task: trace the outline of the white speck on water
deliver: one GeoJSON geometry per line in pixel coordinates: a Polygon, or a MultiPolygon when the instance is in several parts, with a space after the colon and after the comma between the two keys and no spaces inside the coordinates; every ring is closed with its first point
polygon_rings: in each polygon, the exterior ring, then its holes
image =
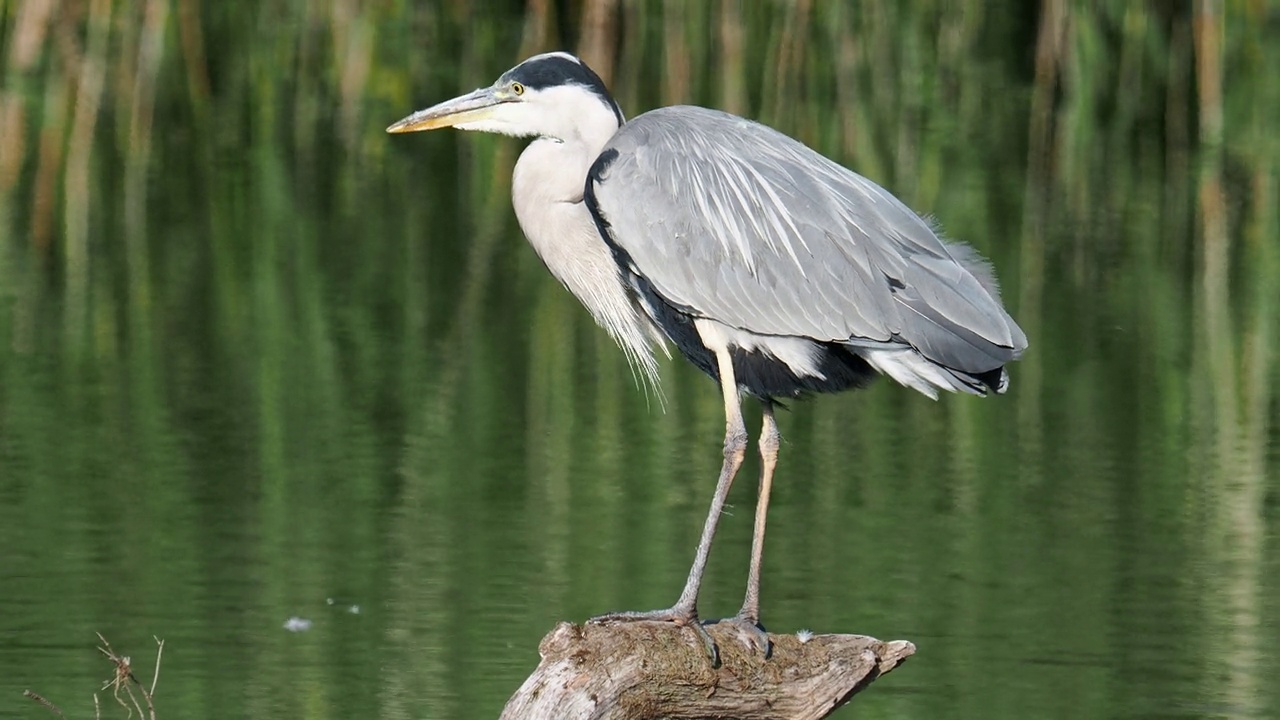
{"type": "Polygon", "coordinates": [[[312,620],[294,616],[286,620],[283,626],[287,631],[294,632],[304,632],[312,628],[312,620]]]}
{"type": "Polygon", "coordinates": [[[353,614],[360,614],[361,610],[360,605],[351,605],[348,609],[348,613],[353,614]]]}

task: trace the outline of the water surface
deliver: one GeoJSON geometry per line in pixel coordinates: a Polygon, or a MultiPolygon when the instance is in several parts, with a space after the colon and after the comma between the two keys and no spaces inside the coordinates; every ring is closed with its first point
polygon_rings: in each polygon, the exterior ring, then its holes
{"type": "MultiPolygon", "coordinates": [[[[88,144],[39,145],[71,129],[79,84],[53,54],[43,76],[7,54],[5,95],[25,110],[16,171],[0,195],[0,716],[41,716],[19,693],[30,687],[82,718],[110,669],[92,648],[100,631],[149,678],[156,636],[166,641],[157,699],[161,717],[493,718],[537,661],[537,641],[560,620],[670,605],[686,574],[719,466],[723,421],[717,387],[681,361],[663,363],[663,399],[643,393],[611,341],[545,272],[518,232],[507,196],[517,140],[446,133],[389,138],[381,128],[412,110],[489,81],[527,51],[581,31],[569,8],[558,25],[507,2],[476,9],[345,4],[260,17],[151,0],[99,26],[100,3],[82,20],[118,41],[95,47],[107,88],[88,144]],[[135,36],[157,38],[158,57],[134,56],[135,36]],[[49,161],[56,202],[40,204],[49,161]]],[[[835,715],[848,718],[1200,718],[1280,716],[1280,534],[1277,530],[1277,304],[1276,143],[1259,143],[1277,106],[1262,67],[1277,67],[1275,32],[1226,16],[1225,141],[1196,120],[1209,106],[1191,87],[1191,19],[1121,3],[1075,12],[1057,75],[1036,80],[1037,29],[1046,18],[957,3],[934,9],[718,3],[702,9],[648,2],[622,10],[613,82],[626,111],[686,100],[737,110],[780,127],[883,184],[991,258],[1032,345],[1004,397],[929,400],[884,380],[862,392],[793,403],[779,418],[784,436],[764,563],[763,616],[772,631],[856,632],[916,642],[918,655],[835,715]]],[[[736,612],[746,577],[756,470],[746,464],[713,552],[701,609],[708,618],[736,612]]],[[[0,10],[9,47],[29,28],[0,10]]]]}

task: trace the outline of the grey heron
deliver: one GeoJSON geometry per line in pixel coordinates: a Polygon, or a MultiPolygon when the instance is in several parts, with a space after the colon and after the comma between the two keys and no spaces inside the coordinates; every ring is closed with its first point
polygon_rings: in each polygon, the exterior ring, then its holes
{"type": "Polygon", "coordinates": [[[447,127],[533,138],[515,164],[512,191],[514,209],[523,232],[544,263],[613,338],[644,377],[656,384],[655,349],[672,345],[721,386],[726,420],[722,467],[684,590],[670,609],[601,616],[609,620],[644,619],[668,621],[694,628],[715,658],[717,651],[698,618],[699,589],[719,518],[748,444],[739,395],[755,396],[764,407],[759,446],[761,470],[746,593],[735,623],[749,643],[769,648],[759,621],[759,585],[766,515],[779,444],[773,404],[779,399],[860,387],[880,372],[935,399],[940,389],[982,395],[1007,389],[1005,364],[1021,356],[1027,338],[1003,306],[990,265],[966,245],[941,241],[929,224],[883,188],[775,130],[743,118],[706,108],[683,106],[654,109],[628,121],[600,78],[576,56],[557,51],[528,58],[486,87],[417,112],[388,127],[388,132],[401,133],[447,127]]]}

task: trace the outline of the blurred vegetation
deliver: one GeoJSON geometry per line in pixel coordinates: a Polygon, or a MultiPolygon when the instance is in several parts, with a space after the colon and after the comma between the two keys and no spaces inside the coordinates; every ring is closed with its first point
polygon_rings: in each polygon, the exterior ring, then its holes
{"type": "MultiPolygon", "coordinates": [[[[390,584],[379,698],[358,691],[349,702],[399,718],[426,702],[442,717],[470,716],[475,667],[486,668],[485,703],[528,671],[507,646],[531,648],[552,619],[671,600],[711,487],[721,420],[717,395],[688,367],[665,367],[667,415],[646,407],[620,355],[523,246],[507,198],[517,143],[496,137],[387,138],[382,128],[412,110],[480,85],[534,51],[573,47],[607,79],[628,114],[682,101],[719,107],[770,123],[879,182],[991,257],[1032,349],[1013,369],[1012,400],[934,404],[887,387],[811,404],[787,418],[776,522],[809,532],[776,532],[765,563],[783,587],[782,560],[849,583],[849,595],[818,604],[776,596],[780,616],[824,629],[873,630],[894,591],[858,586],[855,572],[918,568],[898,591],[950,602],[912,631],[944,635],[999,623],[1047,640],[1044,615],[1002,617],[994,590],[954,595],[948,569],[968,566],[994,585],[1012,581],[992,568],[1022,568],[1038,597],[1052,597],[1067,576],[1084,584],[1068,605],[1083,653],[1121,652],[1121,667],[1152,668],[1160,654],[1205,645],[1213,690],[1122,676],[1152,697],[1207,696],[1260,715],[1280,702],[1258,679],[1277,675],[1275,558],[1280,207],[1280,3],[1273,0],[789,1],[571,0],[275,0],[253,4],[167,0],[0,0],[0,493],[15,496],[13,516],[118,518],[121,554],[102,559],[115,573],[161,587],[243,583],[236,568],[255,567],[255,591],[278,603],[333,573],[366,589],[390,584]],[[949,519],[904,518],[938,543],[870,561],[847,548],[848,507],[860,510],[861,535],[902,532],[889,509],[925,506],[949,519]],[[536,567],[511,568],[512,605],[492,609],[468,572],[504,564],[505,545],[475,536],[494,517],[530,544],[536,567]],[[1164,606],[1171,647],[1120,646],[1164,606]],[[287,550],[304,539],[355,552],[300,562],[287,550]],[[469,614],[507,612],[490,634],[460,630],[469,614]],[[204,527],[251,538],[210,546],[204,527]],[[1080,543],[1077,556],[1055,555],[1060,534],[1080,543]],[[176,563],[163,579],[145,572],[159,562],[176,563]]],[[[269,641],[226,678],[238,688],[289,651],[269,641]]],[[[320,702],[252,689],[245,700],[256,714],[320,702]]],[[[912,664],[921,684],[966,682],[962,657],[938,669],[912,664]]],[[[1081,714],[1105,717],[1122,701],[1091,683],[1081,714]]],[[[212,714],[241,706],[174,680],[212,714]]],[[[998,717],[1002,710],[970,695],[950,711],[998,717]]],[[[22,541],[44,548],[66,541],[56,522],[22,541]]],[[[1038,690],[1004,687],[1011,718],[1038,690]]],[[[211,609],[210,629],[244,616],[211,609]]],[[[314,694],[337,693],[312,676],[314,694]]]]}
{"type": "MultiPolygon", "coordinates": [[[[756,117],[803,138],[899,193],[993,255],[1035,336],[1055,304],[1043,294],[1047,276],[1059,273],[1094,306],[1063,318],[1094,343],[1104,336],[1090,316],[1120,314],[1142,335],[1133,369],[1206,364],[1217,425],[1257,420],[1267,414],[1263,359],[1272,346],[1269,280],[1276,271],[1276,189],[1277,7],[1275,2],[1043,2],[811,3],[550,2],[274,2],[251,7],[180,0],[25,0],[0,4],[0,195],[3,223],[4,340],[12,352],[53,351],[69,373],[116,362],[168,376],[158,339],[181,318],[211,318],[229,347],[252,347],[245,334],[275,335],[261,326],[296,311],[312,333],[329,336],[336,321],[359,333],[385,324],[386,312],[428,325],[488,263],[476,260],[470,273],[453,272],[469,251],[490,253],[485,243],[432,242],[424,217],[387,217],[371,210],[411,197],[458,208],[460,235],[477,235],[472,206],[498,207],[513,149],[481,142],[467,157],[433,157],[439,168],[423,167],[419,148],[390,142],[378,130],[409,108],[483,82],[522,56],[552,47],[578,46],[632,112],[660,104],[696,101],[756,117]],[[964,230],[992,215],[1024,222],[970,238],[964,230]],[[426,192],[433,177],[466,177],[454,196],[426,192]],[[330,312],[323,293],[339,286],[356,300],[330,312]],[[183,233],[158,238],[154,224],[183,233]]],[[[351,362],[356,382],[376,383],[368,362],[351,362]]],[[[1028,361],[1043,376],[1052,354],[1028,361]]],[[[497,218],[488,234],[504,234],[510,221],[497,218]]],[[[418,336],[405,338],[408,347],[431,346],[418,336]]]]}

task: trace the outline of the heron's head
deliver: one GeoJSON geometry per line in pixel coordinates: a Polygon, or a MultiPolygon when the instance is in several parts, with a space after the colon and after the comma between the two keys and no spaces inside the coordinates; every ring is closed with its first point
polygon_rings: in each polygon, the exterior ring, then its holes
{"type": "Polygon", "coordinates": [[[414,113],[386,128],[389,133],[413,132],[447,127],[525,137],[532,136],[547,137],[565,141],[585,134],[596,135],[605,128],[610,136],[622,123],[624,117],[600,77],[578,58],[564,52],[552,52],[531,57],[503,74],[494,84],[414,113]]]}

